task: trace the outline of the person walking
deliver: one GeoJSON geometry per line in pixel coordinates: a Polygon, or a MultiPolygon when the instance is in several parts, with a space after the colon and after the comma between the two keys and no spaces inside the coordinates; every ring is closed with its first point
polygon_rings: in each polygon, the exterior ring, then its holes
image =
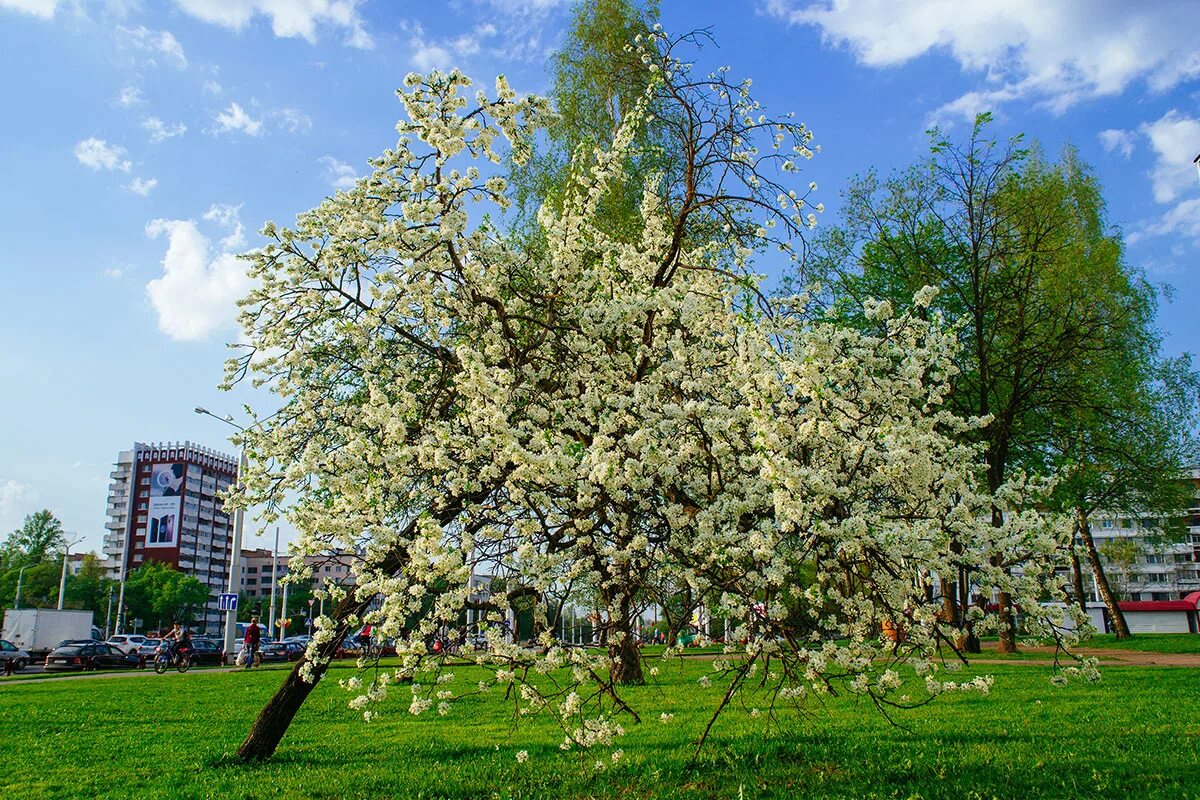
{"type": "Polygon", "coordinates": [[[252,668],[255,664],[256,658],[261,640],[261,632],[259,628],[259,618],[255,615],[247,627],[244,639],[244,649],[246,656],[246,669],[252,668]]]}

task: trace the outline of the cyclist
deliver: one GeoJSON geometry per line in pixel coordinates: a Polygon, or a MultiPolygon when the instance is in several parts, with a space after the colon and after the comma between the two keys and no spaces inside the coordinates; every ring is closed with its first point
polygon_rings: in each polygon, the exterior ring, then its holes
{"type": "Polygon", "coordinates": [[[246,629],[244,640],[244,648],[246,655],[246,669],[250,669],[254,666],[261,639],[261,633],[258,622],[259,618],[255,615],[246,629]]]}
{"type": "Polygon", "coordinates": [[[192,647],[191,636],[190,632],[185,628],[181,628],[179,635],[176,638],[175,650],[173,663],[177,663],[181,659],[187,657],[190,652],[192,647]]]}
{"type": "Polygon", "coordinates": [[[364,650],[368,650],[370,646],[372,627],[370,624],[366,624],[357,637],[360,645],[364,650]]]}
{"type": "Polygon", "coordinates": [[[175,622],[172,630],[161,637],[161,644],[166,647],[168,656],[172,663],[175,661],[182,639],[186,635],[180,622],[175,622]]]}

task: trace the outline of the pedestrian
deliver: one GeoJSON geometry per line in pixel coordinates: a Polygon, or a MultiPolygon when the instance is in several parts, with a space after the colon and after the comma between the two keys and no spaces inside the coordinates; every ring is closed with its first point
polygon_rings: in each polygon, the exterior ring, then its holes
{"type": "Polygon", "coordinates": [[[244,649],[246,656],[246,669],[250,669],[254,666],[255,660],[261,639],[261,632],[259,628],[259,618],[255,615],[247,627],[244,639],[244,649]]]}

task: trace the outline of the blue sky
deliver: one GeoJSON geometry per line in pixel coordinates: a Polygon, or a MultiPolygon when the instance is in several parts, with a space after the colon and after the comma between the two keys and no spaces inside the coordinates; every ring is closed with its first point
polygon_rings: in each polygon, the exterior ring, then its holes
{"type": "MultiPolygon", "coordinates": [[[[91,547],[100,547],[109,470],[117,452],[135,441],[187,440],[227,448],[220,423],[191,412],[196,404],[234,413],[249,396],[216,390],[233,328],[234,301],[247,284],[234,253],[254,246],[264,220],[286,223],[364,170],[366,160],[393,144],[400,106],[393,93],[408,71],[457,66],[486,83],[503,71],[518,91],[545,90],[545,60],[563,36],[569,4],[552,0],[458,0],[418,3],[371,0],[109,0],[0,0],[0,178],[0,387],[0,533],[13,529],[28,512],[49,506],[91,547]]],[[[976,111],[994,110],[999,135],[1023,132],[1054,152],[1069,141],[1096,170],[1104,185],[1112,222],[1126,232],[1129,262],[1174,291],[1159,313],[1169,352],[1194,351],[1200,341],[1200,181],[1191,160],[1200,152],[1200,31],[1195,2],[1046,2],[1042,0],[761,0],[709,2],[662,1],[664,27],[672,33],[707,27],[718,42],[701,59],[753,78],[756,94],[775,112],[793,111],[814,130],[823,152],[806,166],[831,219],[837,216],[839,191],[854,173],[904,166],[925,153],[925,129],[935,123],[960,133],[976,111]]]]}

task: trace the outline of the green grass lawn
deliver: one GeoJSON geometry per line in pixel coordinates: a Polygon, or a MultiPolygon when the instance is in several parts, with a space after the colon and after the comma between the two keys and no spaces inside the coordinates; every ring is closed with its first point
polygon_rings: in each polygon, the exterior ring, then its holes
{"type": "MultiPolygon", "coordinates": [[[[740,708],[721,720],[699,765],[689,770],[690,743],[701,729],[720,688],[702,689],[695,682],[707,664],[663,662],[656,683],[627,693],[646,721],[628,726],[622,763],[602,772],[580,769],[579,756],[557,750],[561,735],[548,725],[527,722],[517,729],[496,698],[471,698],[456,705],[448,718],[408,715],[405,688],[369,724],[345,705],[350,696],[327,680],[313,693],[272,762],[246,767],[222,759],[237,747],[253,717],[281,680],[283,670],[48,681],[0,686],[0,794],[6,797],[567,798],[963,798],[1200,798],[1200,670],[1107,667],[1100,684],[1051,687],[1048,667],[996,665],[978,670],[997,676],[991,695],[946,696],[921,711],[903,713],[893,727],[866,703],[842,697],[769,729],[740,708]],[[668,725],[657,720],[664,710],[676,715],[668,725]],[[515,754],[527,749],[530,761],[518,765],[515,754]]],[[[330,674],[347,678],[352,669],[339,666],[330,674]]],[[[459,669],[460,680],[472,680],[471,669],[459,669]]]]}
{"type": "Polygon", "coordinates": [[[1096,634],[1080,645],[1080,649],[1100,648],[1177,654],[1200,653],[1200,635],[1192,634],[1172,634],[1138,633],[1125,640],[1117,640],[1113,634],[1096,634]]]}

